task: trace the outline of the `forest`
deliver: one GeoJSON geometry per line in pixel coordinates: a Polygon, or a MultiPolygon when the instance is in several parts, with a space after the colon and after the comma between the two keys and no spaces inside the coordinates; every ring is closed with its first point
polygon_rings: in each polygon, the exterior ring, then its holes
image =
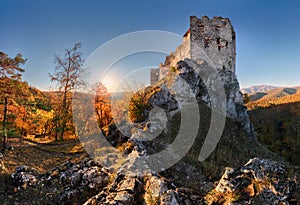
{"type": "MultiPolygon", "coordinates": [[[[10,138],[18,138],[47,139],[48,142],[57,141],[63,141],[70,138],[76,138],[76,134],[72,120],[72,96],[75,88],[81,87],[85,85],[82,54],[80,51],[81,43],[76,43],[72,49],[66,49],[63,56],[56,55],[53,73],[49,75],[49,81],[55,82],[57,88],[53,91],[42,91],[36,88],[29,86],[28,83],[22,80],[22,74],[27,71],[25,69],[27,59],[22,56],[22,54],[18,54],[14,57],[10,57],[5,52],[0,52],[0,77],[1,91],[0,95],[1,99],[0,109],[1,131],[1,148],[3,153],[8,149],[13,149],[13,144],[10,143],[10,138]]],[[[93,102],[98,123],[101,128],[109,124],[112,120],[110,108],[110,95],[102,82],[93,85],[93,89],[86,92],[87,96],[90,93],[94,95],[93,102]]]]}

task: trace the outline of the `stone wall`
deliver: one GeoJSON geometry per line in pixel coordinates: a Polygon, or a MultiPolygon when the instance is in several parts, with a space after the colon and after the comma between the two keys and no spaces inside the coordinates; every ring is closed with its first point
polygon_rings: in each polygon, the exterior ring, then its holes
{"type": "Polygon", "coordinates": [[[233,28],[229,19],[220,17],[214,17],[210,19],[206,16],[199,18],[195,16],[190,16],[190,47],[191,59],[196,61],[199,60],[205,60],[209,65],[218,69],[222,69],[231,70],[235,75],[236,49],[236,37],[235,32],[233,28]]]}
{"type": "Polygon", "coordinates": [[[176,67],[178,61],[183,60],[186,58],[190,58],[190,30],[188,30],[184,35],[182,40],[182,44],[177,47],[174,53],[172,51],[170,55],[166,57],[165,61],[162,67],[176,67]]]}
{"type": "Polygon", "coordinates": [[[154,69],[150,69],[150,85],[152,85],[156,83],[159,79],[159,69],[157,68],[152,68],[154,69]]]}
{"type": "Polygon", "coordinates": [[[176,67],[177,62],[186,58],[191,59],[195,61],[204,60],[212,67],[216,67],[218,69],[223,69],[230,70],[235,76],[236,56],[236,37],[235,32],[231,23],[229,19],[220,17],[214,17],[210,19],[206,16],[199,18],[195,16],[190,16],[190,28],[183,36],[182,44],[176,48],[175,52],[171,52],[169,56],[167,56],[164,63],[159,66],[159,79],[162,79],[168,72],[172,67],[176,67]]]}

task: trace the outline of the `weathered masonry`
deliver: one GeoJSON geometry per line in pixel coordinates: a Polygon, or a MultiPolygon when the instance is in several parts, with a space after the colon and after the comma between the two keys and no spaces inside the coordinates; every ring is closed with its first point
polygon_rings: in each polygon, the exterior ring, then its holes
{"type": "Polygon", "coordinates": [[[164,64],[161,64],[158,69],[152,69],[151,72],[150,82],[153,84],[158,80],[162,78],[167,74],[171,67],[175,67],[177,62],[186,58],[189,58],[196,61],[200,60],[204,60],[212,67],[219,69],[223,69],[230,70],[234,76],[236,69],[236,35],[233,27],[229,19],[220,17],[214,17],[210,19],[206,16],[199,18],[195,16],[190,16],[190,27],[186,33],[183,36],[182,44],[178,46],[176,50],[166,57],[164,64]]]}

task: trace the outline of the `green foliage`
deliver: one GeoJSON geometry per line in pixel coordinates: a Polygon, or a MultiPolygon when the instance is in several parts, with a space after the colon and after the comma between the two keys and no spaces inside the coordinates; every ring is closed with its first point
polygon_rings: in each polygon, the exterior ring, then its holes
{"type": "Polygon", "coordinates": [[[51,111],[52,109],[50,105],[45,103],[45,102],[40,99],[36,99],[36,103],[35,106],[39,109],[46,111],[51,111]]]}
{"type": "Polygon", "coordinates": [[[171,72],[176,73],[176,68],[173,66],[171,66],[170,69],[171,72]]]}
{"type": "Polygon", "coordinates": [[[146,96],[146,93],[144,89],[141,89],[133,95],[130,101],[129,106],[129,110],[128,114],[129,118],[132,122],[140,122],[146,119],[147,115],[147,111],[150,107],[150,105],[146,96]]]}
{"type": "Polygon", "coordinates": [[[19,82],[21,80],[22,74],[25,70],[21,67],[26,61],[27,60],[23,58],[21,54],[17,54],[14,58],[10,58],[8,55],[3,52],[0,51],[0,97],[4,100],[3,111],[2,115],[3,113],[2,128],[3,138],[2,151],[3,153],[6,149],[7,145],[7,139],[8,135],[7,131],[8,127],[7,128],[8,120],[8,113],[9,99],[14,99],[16,95],[17,96],[23,96],[24,92],[23,93],[23,88],[19,82]]]}
{"type": "Polygon", "coordinates": [[[283,157],[288,161],[296,165],[300,165],[300,160],[298,152],[300,145],[300,103],[298,102],[296,103],[284,104],[276,106],[274,105],[269,107],[257,109],[249,111],[250,118],[253,124],[259,140],[267,146],[271,150],[283,157]]]}

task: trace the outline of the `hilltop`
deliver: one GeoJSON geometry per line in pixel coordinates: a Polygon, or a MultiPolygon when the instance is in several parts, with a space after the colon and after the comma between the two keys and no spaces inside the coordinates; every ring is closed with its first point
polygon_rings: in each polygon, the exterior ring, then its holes
{"type": "Polygon", "coordinates": [[[262,92],[262,93],[267,91],[270,90],[278,88],[278,86],[266,85],[256,85],[258,86],[253,86],[246,88],[242,88],[241,91],[243,93],[248,93],[246,94],[253,95],[251,94],[262,92]]]}
{"type": "Polygon", "coordinates": [[[286,104],[290,103],[299,102],[300,100],[300,89],[299,85],[294,87],[284,87],[273,89],[263,92],[258,92],[251,94],[249,94],[250,102],[246,104],[247,108],[250,110],[255,109],[261,107],[268,107],[276,105],[286,104]]]}

